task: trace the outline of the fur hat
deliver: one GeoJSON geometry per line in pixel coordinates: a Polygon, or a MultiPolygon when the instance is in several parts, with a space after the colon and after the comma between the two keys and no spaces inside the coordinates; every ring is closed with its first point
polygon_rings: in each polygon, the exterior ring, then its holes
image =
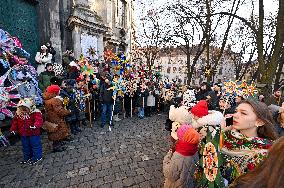
{"type": "Polygon", "coordinates": [[[177,108],[176,109],[174,105],[171,105],[170,108],[169,114],[169,118],[172,122],[173,120],[172,127],[171,135],[176,141],[178,138],[176,132],[178,128],[179,128],[181,124],[191,124],[192,118],[191,114],[188,112],[188,108],[186,106],[182,106],[177,108]]]}
{"type": "Polygon", "coordinates": [[[193,105],[193,108],[191,109],[191,113],[196,116],[200,118],[204,116],[208,115],[208,105],[206,101],[204,100],[199,101],[194,107],[193,105]]]}
{"type": "Polygon", "coordinates": [[[189,113],[187,109],[189,109],[185,106],[181,106],[177,108],[175,108],[173,104],[172,106],[171,104],[169,114],[169,118],[171,121],[178,122],[181,124],[185,124],[183,123],[189,124],[191,123],[192,117],[190,113],[189,113]]]}
{"type": "Polygon", "coordinates": [[[59,94],[60,90],[60,87],[57,85],[50,85],[52,86],[48,86],[46,90],[47,93],[50,93],[59,94]]]}
{"type": "Polygon", "coordinates": [[[200,136],[198,132],[193,128],[190,126],[186,124],[182,124],[184,125],[180,125],[182,126],[178,128],[177,133],[178,139],[185,142],[193,144],[198,144],[200,140],[200,136]]]}

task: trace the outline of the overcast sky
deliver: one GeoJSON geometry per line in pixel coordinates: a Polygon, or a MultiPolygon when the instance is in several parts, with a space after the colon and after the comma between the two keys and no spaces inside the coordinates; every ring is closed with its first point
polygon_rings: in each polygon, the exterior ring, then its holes
{"type": "MultiPolygon", "coordinates": [[[[136,6],[135,10],[136,16],[136,21],[139,22],[139,18],[140,19],[144,13],[145,16],[148,8],[148,10],[155,9],[155,7],[158,7],[169,2],[173,3],[175,1],[173,0],[136,0],[135,2],[137,3],[142,2],[149,5],[149,4],[153,3],[152,4],[151,6],[146,6],[146,8],[139,6],[141,7],[136,6]]],[[[277,14],[278,6],[278,1],[276,0],[264,0],[264,4],[265,14],[266,16],[270,14],[275,15],[277,14]]],[[[251,13],[251,9],[250,6],[241,6],[237,13],[240,17],[249,18],[251,13]]],[[[255,6],[255,10],[254,11],[257,16],[258,14],[258,5],[256,2],[255,6]]],[[[233,46],[233,50],[237,51],[239,47],[237,46],[233,46]]],[[[224,32],[225,28],[221,28],[220,26],[220,32],[224,32]]],[[[235,23],[235,27],[237,27],[237,21],[239,20],[235,20],[234,25],[235,23]]],[[[249,56],[248,53],[245,57],[245,60],[247,60],[249,56]]],[[[249,48],[247,48],[248,52],[251,51],[249,48]]],[[[139,27],[139,24],[136,25],[139,27]]],[[[249,0],[246,1],[249,2],[249,0]]],[[[227,42],[230,43],[230,41],[227,42]]],[[[255,0],[257,1],[259,0],[255,0]]]]}

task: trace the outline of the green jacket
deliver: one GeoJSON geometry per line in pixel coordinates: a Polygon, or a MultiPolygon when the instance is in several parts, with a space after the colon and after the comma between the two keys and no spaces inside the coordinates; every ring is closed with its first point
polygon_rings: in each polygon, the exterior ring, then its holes
{"type": "Polygon", "coordinates": [[[53,72],[45,71],[41,73],[40,72],[39,79],[39,87],[42,91],[43,93],[47,87],[50,86],[50,79],[55,76],[55,73],[52,71],[53,72]]]}

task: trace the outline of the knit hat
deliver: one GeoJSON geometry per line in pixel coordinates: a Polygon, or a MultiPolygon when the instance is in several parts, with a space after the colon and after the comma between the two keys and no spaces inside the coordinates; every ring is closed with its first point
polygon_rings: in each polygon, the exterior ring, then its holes
{"type": "Polygon", "coordinates": [[[41,47],[42,50],[45,49],[47,50],[48,49],[47,46],[43,45],[41,47]]]}
{"type": "Polygon", "coordinates": [[[182,126],[178,128],[177,133],[178,139],[184,142],[190,143],[193,144],[198,144],[200,140],[200,136],[198,132],[193,128],[190,126],[186,124],[182,124],[184,125],[180,125],[182,126]]]}
{"type": "Polygon", "coordinates": [[[29,98],[25,98],[23,99],[22,99],[18,102],[17,107],[23,106],[29,108],[31,111],[31,109],[34,104],[33,100],[29,98]]]}
{"type": "Polygon", "coordinates": [[[204,100],[199,101],[191,110],[191,113],[196,116],[200,118],[204,116],[208,115],[208,105],[206,101],[204,100]]]}
{"type": "Polygon", "coordinates": [[[49,93],[59,94],[60,90],[60,87],[57,85],[50,85],[52,86],[48,86],[46,90],[48,94],[49,93]]]}

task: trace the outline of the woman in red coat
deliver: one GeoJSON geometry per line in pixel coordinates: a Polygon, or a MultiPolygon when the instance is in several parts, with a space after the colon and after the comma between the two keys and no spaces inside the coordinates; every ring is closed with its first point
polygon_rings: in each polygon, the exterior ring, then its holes
{"type": "Polygon", "coordinates": [[[43,124],[43,120],[41,112],[37,109],[35,107],[33,100],[28,98],[27,98],[20,100],[17,106],[17,110],[12,122],[12,127],[11,125],[10,131],[15,134],[17,132],[21,137],[22,145],[23,149],[24,159],[21,163],[24,164],[28,163],[32,164],[36,164],[38,162],[42,160],[42,148],[40,136],[40,128],[43,124]]]}

